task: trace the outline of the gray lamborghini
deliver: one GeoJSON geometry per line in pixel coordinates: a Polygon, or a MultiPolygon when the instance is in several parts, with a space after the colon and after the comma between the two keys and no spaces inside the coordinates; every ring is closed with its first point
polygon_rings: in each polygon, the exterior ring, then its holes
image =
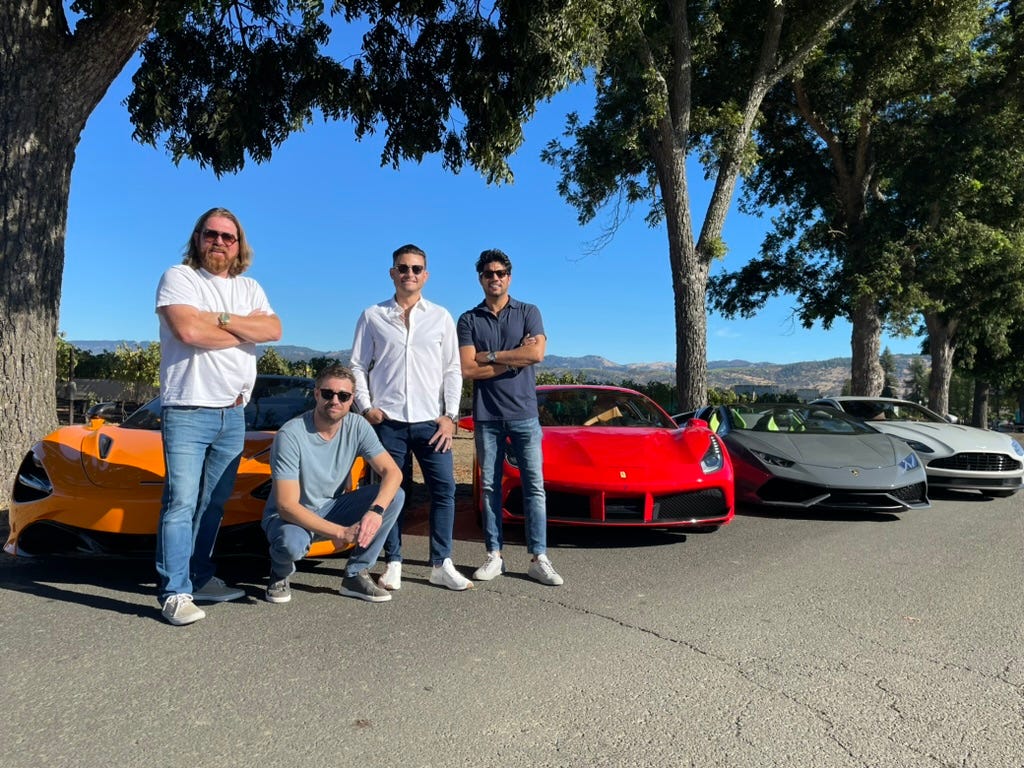
{"type": "Polygon", "coordinates": [[[822,510],[865,510],[894,513],[929,507],[925,470],[915,452],[905,443],[835,409],[797,404],[756,404],[741,406],[708,406],[696,411],[695,416],[706,421],[726,445],[733,462],[737,503],[822,510]]]}

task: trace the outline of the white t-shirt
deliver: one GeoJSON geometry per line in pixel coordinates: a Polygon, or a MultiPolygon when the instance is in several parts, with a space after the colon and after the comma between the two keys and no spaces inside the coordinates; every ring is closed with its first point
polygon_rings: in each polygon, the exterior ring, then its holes
{"type": "MultiPolygon", "coordinates": [[[[204,349],[183,343],[174,335],[162,314],[158,312],[160,331],[161,356],[160,373],[162,406],[181,406],[225,407],[235,402],[239,395],[248,403],[256,375],[256,345],[248,342],[228,349],[204,349]]],[[[242,276],[224,278],[215,276],[203,269],[195,269],[183,264],[171,267],[161,277],[156,294],[156,308],[173,305],[190,305],[202,311],[248,315],[255,310],[273,313],[264,291],[255,280],[242,276]]]]}

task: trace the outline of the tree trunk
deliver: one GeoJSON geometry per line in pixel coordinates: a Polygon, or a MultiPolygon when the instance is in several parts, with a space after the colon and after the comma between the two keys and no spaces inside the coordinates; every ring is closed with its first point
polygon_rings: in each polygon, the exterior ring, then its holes
{"type": "Polygon", "coordinates": [[[972,415],[971,424],[976,427],[983,428],[987,428],[988,418],[988,406],[990,390],[990,384],[986,381],[975,379],[972,409],[972,415]]]}
{"type": "Polygon", "coordinates": [[[138,48],[155,21],[153,9],[121,11],[102,21],[82,20],[73,36],[62,17],[53,15],[58,3],[5,3],[0,10],[0,208],[0,464],[0,505],[6,506],[15,472],[28,448],[56,426],[56,346],[70,180],[77,144],[86,120],[131,55],[138,48]]]}
{"type": "Polygon", "coordinates": [[[950,383],[953,371],[953,359],[956,347],[955,338],[957,324],[956,321],[947,322],[931,311],[924,315],[929,337],[929,350],[931,358],[931,373],[929,381],[929,398],[928,407],[943,416],[948,413],[950,383]]]}
{"type": "Polygon", "coordinates": [[[884,373],[880,361],[880,346],[882,322],[879,314],[877,302],[870,296],[860,297],[855,307],[852,318],[851,345],[852,354],[851,369],[851,391],[852,395],[874,397],[879,396],[884,385],[884,373]]]}

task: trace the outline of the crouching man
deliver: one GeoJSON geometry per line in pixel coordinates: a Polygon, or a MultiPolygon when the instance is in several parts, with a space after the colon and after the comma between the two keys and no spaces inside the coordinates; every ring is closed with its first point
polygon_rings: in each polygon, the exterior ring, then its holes
{"type": "Polygon", "coordinates": [[[403,504],[402,472],[380,442],[371,426],[363,417],[350,413],[356,379],[349,369],[336,364],[322,370],[315,379],[315,408],[285,423],[275,437],[271,453],[273,489],[264,511],[263,524],[269,543],[271,570],[265,599],[278,604],[291,600],[290,578],[295,571],[295,562],[306,555],[315,534],[329,538],[338,549],[353,543],[340,589],[341,594],[372,602],[390,601],[391,593],[377,586],[367,572],[373,566],[403,504]],[[381,478],[380,484],[344,493],[354,461],[361,456],[381,478]]]}

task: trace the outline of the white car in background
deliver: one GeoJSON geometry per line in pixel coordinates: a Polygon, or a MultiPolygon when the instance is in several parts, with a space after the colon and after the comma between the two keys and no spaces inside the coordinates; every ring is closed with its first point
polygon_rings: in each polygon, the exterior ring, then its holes
{"type": "Polygon", "coordinates": [[[1013,437],[1005,433],[952,423],[930,410],[913,402],[892,398],[848,396],[817,399],[811,404],[831,406],[863,420],[879,430],[903,440],[915,451],[925,468],[930,489],[976,490],[989,497],[1008,497],[1020,490],[1024,481],[1024,447],[1013,437]]]}

